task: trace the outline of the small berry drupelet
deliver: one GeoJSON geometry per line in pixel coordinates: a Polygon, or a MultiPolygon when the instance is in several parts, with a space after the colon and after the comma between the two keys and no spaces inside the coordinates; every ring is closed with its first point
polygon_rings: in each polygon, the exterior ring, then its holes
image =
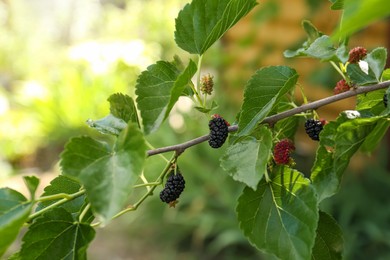
{"type": "Polygon", "coordinates": [[[386,92],[383,97],[383,102],[385,107],[387,108],[388,102],[388,95],[386,92]]]}
{"type": "Polygon", "coordinates": [[[290,157],[291,152],[295,150],[295,147],[292,141],[288,139],[283,139],[277,143],[276,144],[274,148],[274,153],[273,151],[274,156],[274,160],[276,164],[290,164],[292,160],[290,157]]]}
{"type": "Polygon", "coordinates": [[[228,136],[228,129],[229,123],[225,121],[222,117],[216,114],[215,114],[208,124],[210,131],[209,145],[213,148],[218,148],[222,146],[226,140],[228,136]]]}
{"type": "Polygon", "coordinates": [[[180,172],[177,172],[175,175],[173,169],[172,171],[169,175],[166,182],[165,187],[160,193],[160,197],[161,201],[165,202],[170,204],[171,203],[175,201],[179,198],[185,187],[185,182],[184,178],[180,172]]]}
{"type": "Polygon", "coordinates": [[[341,80],[336,83],[336,87],[334,89],[334,94],[337,94],[345,92],[349,90],[350,88],[350,87],[346,81],[346,80],[343,79],[341,80]]]}
{"type": "Polygon", "coordinates": [[[312,140],[320,141],[319,140],[319,135],[322,130],[323,130],[324,121],[317,120],[313,119],[308,119],[305,123],[305,130],[306,132],[312,140]]]}
{"type": "Polygon", "coordinates": [[[364,58],[367,54],[367,50],[363,47],[356,47],[352,49],[351,49],[349,53],[349,57],[348,62],[351,63],[357,63],[364,58]]]}
{"type": "Polygon", "coordinates": [[[213,76],[212,76],[209,74],[204,76],[201,79],[201,85],[200,89],[203,94],[206,94],[211,95],[213,90],[214,85],[213,76]]]}

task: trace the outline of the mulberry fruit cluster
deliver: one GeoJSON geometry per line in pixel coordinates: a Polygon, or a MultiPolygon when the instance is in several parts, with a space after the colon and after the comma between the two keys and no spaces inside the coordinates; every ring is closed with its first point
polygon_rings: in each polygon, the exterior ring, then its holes
{"type": "Polygon", "coordinates": [[[177,172],[177,174],[174,174],[174,171],[172,171],[167,179],[164,189],[160,192],[160,197],[161,201],[168,203],[174,202],[175,201],[179,198],[185,187],[185,182],[184,178],[180,172],[177,172]]]}
{"type": "Polygon", "coordinates": [[[323,121],[312,119],[308,119],[305,123],[305,130],[309,137],[313,140],[319,141],[319,135],[322,130],[323,130],[323,126],[325,121],[323,121]]]}
{"type": "Polygon", "coordinates": [[[351,63],[357,63],[364,58],[367,54],[367,50],[363,47],[356,47],[352,49],[351,49],[349,53],[349,57],[348,62],[351,63]]]}
{"type": "Polygon", "coordinates": [[[334,94],[337,94],[345,92],[349,90],[350,88],[350,87],[346,81],[347,80],[341,79],[343,80],[338,81],[335,88],[334,89],[334,94]]]}
{"type": "Polygon", "coordinates": [[[209,145],[213,148],[218,148],[222,146],[226,140],[228,135],[228,128],[229,124],[221,117],[218,115],[214,115],[212,119],[210,120],[208,125],[210,130],[210,132],[209,145]]]}
{"type": "Polygon", "coordinates": [[[383,102],[385,107],[387,108],[388,102],[388,95],[386,92],[383,97],[383,102]]]}
{"type": "Polygon", "coordinates": [[[203,94],[207,94],[210,95],[212,93],[214,85],[213,76],[212,77],[209,73],[208,75],[203,76],[201,80],[201,85],[200,89],[203,94]]]}
{"type": "Polygon", "coordinates": [[[277,165],[278,164],[290,164],[291,160],[290,156],[291,152],[295,150],[295,147],[292,141],[288,139],[284,139],[275,144],[273,155],[274,153],[274,159],[277,165]]]}

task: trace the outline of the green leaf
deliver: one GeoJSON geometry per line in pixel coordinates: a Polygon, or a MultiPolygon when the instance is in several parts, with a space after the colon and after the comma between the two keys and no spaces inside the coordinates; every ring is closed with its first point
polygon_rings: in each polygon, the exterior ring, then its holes
{"type": "Polygon", "coordinates": [[[375,128],[381,117],[361,118],[358,111],[347,111],[339,117],[337,121],[330,125],[328,123],[320,135],[320,145],[317,151],[315,162],[312,169],[311,177],[314,185],[317,191],[319,201],[320,201],[335,194],[339,187],[343,173],[348,165],[351,158],[375,128]],[[325,146],[329,146],[332,148],[328,151],[325,146]],[[356,119],[352,117],[356,115],[356,119]],[[327,132],[323,132],[327,129],[327,132]]]}
{"type": "Polygon", "coordinates": [[[108,134],[118,136],[123,129],[127,126],[127,123],[121,119],[109,114],[109,115],[103,118],[98,120],[94,120],[88,119],[86,122],[90,127],[95,129],[101,133],[104,134],[108,134]]]}
{"type": "Polygon", "coordinates": [[[229,146],[221,159],[221,166],[234,180],[242,182],[256,191],[257,186],[267,169],[267,164],[271,155],[272,141],[272,133],[267,127],[261,127],[256,134],[260,137],[257,139],[252,136],[243,136],[234,141],[234,143],[229,146]]]}
{"type": "Polygon", "coordinates": [[[308,42],[307,42],[309,45],[315,41],[315,40],[321,36],[321,34],[318,30],[311,22],[307,20],[303,20],[302,22],[302,26],[306,33],[308,37],[308,42]]]}
{"type": "Polygon", "coordinates": [[[349,64],[347,67],[347,73],[348,77],[352,80],[354,84],[362,86],[371,84],[375,83],[379,82],[378,81],[373,73],[373,72],[370,67],[368,73],[368,75],[364,72],[361,69],[358,64],[349,64]]]}
{"type": "Polygon", "coordinates": [[[260,182],[256,191],[248,187],[245,188],[242,195],[238,198],[238,204],[236,209],[240,227],[251,243],[259,249],[275,255],[281,259],[310,259],[313,245],[315,240],[318,217],[318,213],[317,202],[315,192],[308,179],[304,178],[302,174],[297,171],[287,167],[277,167],[271,174],[271,180],[267,183],[265,179],[260,182]]]}
{"type": "Polygon", "coordinates": [[[383,71],[382,78],[384,81],[390,80],[390,69],[387,69],[383,71]]]}
{"type": "Polygon", "coordinates": [[[62,208],[54,208],[46,213],[41,217],[37,218],[31,226],[23,238],[23,242],[19,257],[26,260],[45,259],[77,259],[81,260],[86,259],[86,251],[89,244],[93,239],[95,235],[94,229],[88,225],[75,222],[71,214],[62,208]]]}
{"type": "Polygon", "coordinates": [[[386,48],[380,47],[379,47],[367,54],[366,60],[369,65],[369,67],[373,72],[378,82],[380,81],[382,73],[385,67],[387,58],[387,52],[386,48]]]}
{"type": "Polygon", "coordinates": [[[332,4],[331,9],[334,10],[342,10],[344,7],[344,0],[329,0],[332,4]]]}
{"type": "Polygon", "coordinates": [[[195,74],[197,70],[197,65],[191,60],[190,60],[188,65],[184,71],[177,78],[171,91],[169,103],[168,103],[166,111],[164,118],[164,120],[168,117],[171,110],[180,97],[187,86],[191,81],[192,78],[195,74]]]}
{"type": "Polygon", "coordinates": [[[344,0],[344,10],[342,19],[340,23],[342,26],[341,30],[336,31],[333,37],[336,39],[341,36],[346,37],[362,29],[376,21],[384,18],[390,15],[390,8],[388,0],[344,0]]]}
{"type": "Polygon", "coordinates": [[[135,123],[130,123],[126,129],[122,131],[117,140],[113,153],[100,158],[89,164],[81,171],[79,177],[86,190],[88,199],[95,214],[100,217],[103,222],[107,222],[124,207],[132,190],[132,186],[141,174],[146,156],[147,147],[143,135],[135,123]]]}
{"type": "MultiPolygon", "coordinates": [[[[50,185],[46,186],[42,195],[43,196],[48,196],[58,194],[60,193],[71,194],[75,193],[79,191],[81,187],[80,183],[63,175],[59,175],[50,182],[50,185]]],[[[80,210],[84,203],[85,195],[79,197],[65,203],[58,207],[64,208],[65,210],[73,215],[75,220],[76,220],[80,210]]],[[[61,199],[56,199],[58,200],[43,201],[38,204],[36,211],[42,210],[42,209],[47,207],[61,199]]]]}
{"type": "Polygon", "coordinates": [[[315,40],[309,47],[308,49],[303,52],[305,54],[310,57],[321,59],[322,61],[326,61],[334,59],[336,56],[336,49],[333,45],[333,43],[330,37],[326,35],[323,35],[315,40]]]}
{"type": "Polygon", "coordinates": [[[201,55],[219,39],[223,36],[225,32],[235,25],[238,21],[252,10],[257,4],[255,0],[216,0],[212,1],[204,0],[193,0],[191,4],[187,4],[179,13],[176,22],[175,40],[178,46],[189,53],[201,55]]]}
{"type": "Polygon", "coordinates": [[[174,104],[183,93],[190,82],[197,69],[196,65],[191,59],[186,69],[182,72],[175,66],[175,62],[158,61],[157,63],[150,66],[139,77],[137,81],[136,90],[137,97],[136,101],[141,113],[143,127],[146,134],[156,131],[162,123],[168,116],[174,104]]]}
{"type": "Polygon", "coordinates": [[[278,103],[281,98],[294,88],[298,77],[298,75],[295,70],[285,66],[270,66],[258,70],[252,78],[250,79],[245,88],[244,95],[244,101],[241,110],[238,126],[239,126],[238,135],[249,135],[254,128],[271,112],[278,103]]]}
{"type": "Polygon", "coordinates": [[[320,211],[319,214],[319,219],[316,233],[315,246],[314,244],[311,260],[342,260],[342,255],[344,242],[341,229],[335,220],[331,216],[324,212],[320,211]]]}
{"type": "Polygon", "coordinates": [[[372,131],[366,138],[360,149],[362,152],[369,153],[376,149],[379,144],[380,143],[387,132],[390,126],[390,121],[385,119],[381,120],[380,120],[372,131]]]}
{"type": "Polygon", "coordinates": [[[129,96],[121,93],[117,93],[112,95],[108,98],[108,100],[110,104],[110,113],[115,117],[121,119],[126,123],[130,121],[133,122],[137,123],[139,126],[139,122],[137,112],[133,99],[129,96]]]}
{"type": "Polygon", "coordinates": [[[93,139],[89,137],[84,136],[82,137],[76,137],[71,139],[65,146],[64,152],[61,154],[61,158],[60,165],[62,170],[62,174],[72,178],[77,178],[80,174],[82,170],[92,163],[98,159],[111,154],[110,150],[106,144],[100,142],[93,139]]]}
{"type": "Polygon", "coordinates": [[[35,193],[37,188],[39,184],[39,179],[35,176],[23,176],[23,179],[30,193],[31,198],[33,201],[35,197],[35,193]]]}
{"type": "Polygon", "coordinates": [[[208,113],[213,110],[217,109],[219,107],[217,103],[214,101],[213,100],[210,108],[197,107],[193,107],[197,110],[202,113],[206,113],[204,114],[208,113]]]}
{"type": "Polygon", "coordinates": [[[20,229],[27,220],[29,215],[32,208],[32,205],[23,195],[16,191],[9,188],[1,188],[0,191],[0,239],[0,256],[4,254],[9,245],[14,241],[18,234],[20,229]]]}

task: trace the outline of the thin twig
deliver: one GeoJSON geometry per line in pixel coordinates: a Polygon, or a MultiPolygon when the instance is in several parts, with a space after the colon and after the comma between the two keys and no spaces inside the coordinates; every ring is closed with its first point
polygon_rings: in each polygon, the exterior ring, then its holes
{"type": "MultiPolygon", "coordinates": [[[[273,125],[278,121],[291,116],[297,114],[310,110],[314,110],[318,108],[335,102],[344,99],[355,96],[359,94],[367,93],[373,91],[385,88],[390,86],[390,81],[386,81],[374,85],[366,86],[360,86],[352,89],[346,92],[324,98],[316,101],[301,105],[301,106],[288,110],[282,112],[265,118],[260,124],[268,124],[273,125]]],[[[180,153],[185,151],[188,148],[196,145],[206,141],[209,139],[209,135],[204,135],[189,141],[180,144],[164,147],[159,148],[147,151],[147,155],[151,156],[166,152],[175,151],[180,153]]],[[[229,132],[234,132],[238,130],[238,125],[234,125],[229,127],[229,132]]]]}

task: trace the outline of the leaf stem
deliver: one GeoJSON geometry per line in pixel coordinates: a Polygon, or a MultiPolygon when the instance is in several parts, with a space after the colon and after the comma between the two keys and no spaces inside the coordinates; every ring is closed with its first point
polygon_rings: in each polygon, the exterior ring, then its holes
{"type": "Polygon", "coordinates": [[[53,200],[62,199],[68,199],[68,200],[72,199],[71,195],[70,195],[66,193],[59,193],[57,194],[45,196],[43,196],[35,200],[36,202],[40,202],[53,200]]]}
{"type": "Polygon", "coordinates": [[[330,63],[334,68],[343,78],[345,80],[348,82],[349,82],[349,81],[344,74],[340,69],[335,63],[336,62],[330,61],[330,63]]]}
{"type": "Polygon", "coordinates": [[[150,182],[141,184],[133,185],[132,188],[137,188],[151,186],[156,186],[161,184],[161,182],[150,182]]]}
{"type": "Polygon", "coordinates": [[[79,216],[79,222],[81,223],[83,219],[87,213],[91,206],[91,205],[92,204],[88,203],[79,216]]]}
{"type": "MultiPolygon", "coordinates": [[[[28,222],[39,216],[44,213],[52,209],[69,201],[79,197],[86,193],[84,189],[81,190],[75,193],[71,194],[56,202],[46,207],[41,210],[30,215],[28,219],[28,222]]],[[[52,196],[44,196],[47,197],[54,197],[54,195],[52,196]]],[[[42,197],[36,200],[39,201],[39,199],[44,198],[42,197]]],[[[57,195],[59,194],[54,194],[57,195]]]]}

